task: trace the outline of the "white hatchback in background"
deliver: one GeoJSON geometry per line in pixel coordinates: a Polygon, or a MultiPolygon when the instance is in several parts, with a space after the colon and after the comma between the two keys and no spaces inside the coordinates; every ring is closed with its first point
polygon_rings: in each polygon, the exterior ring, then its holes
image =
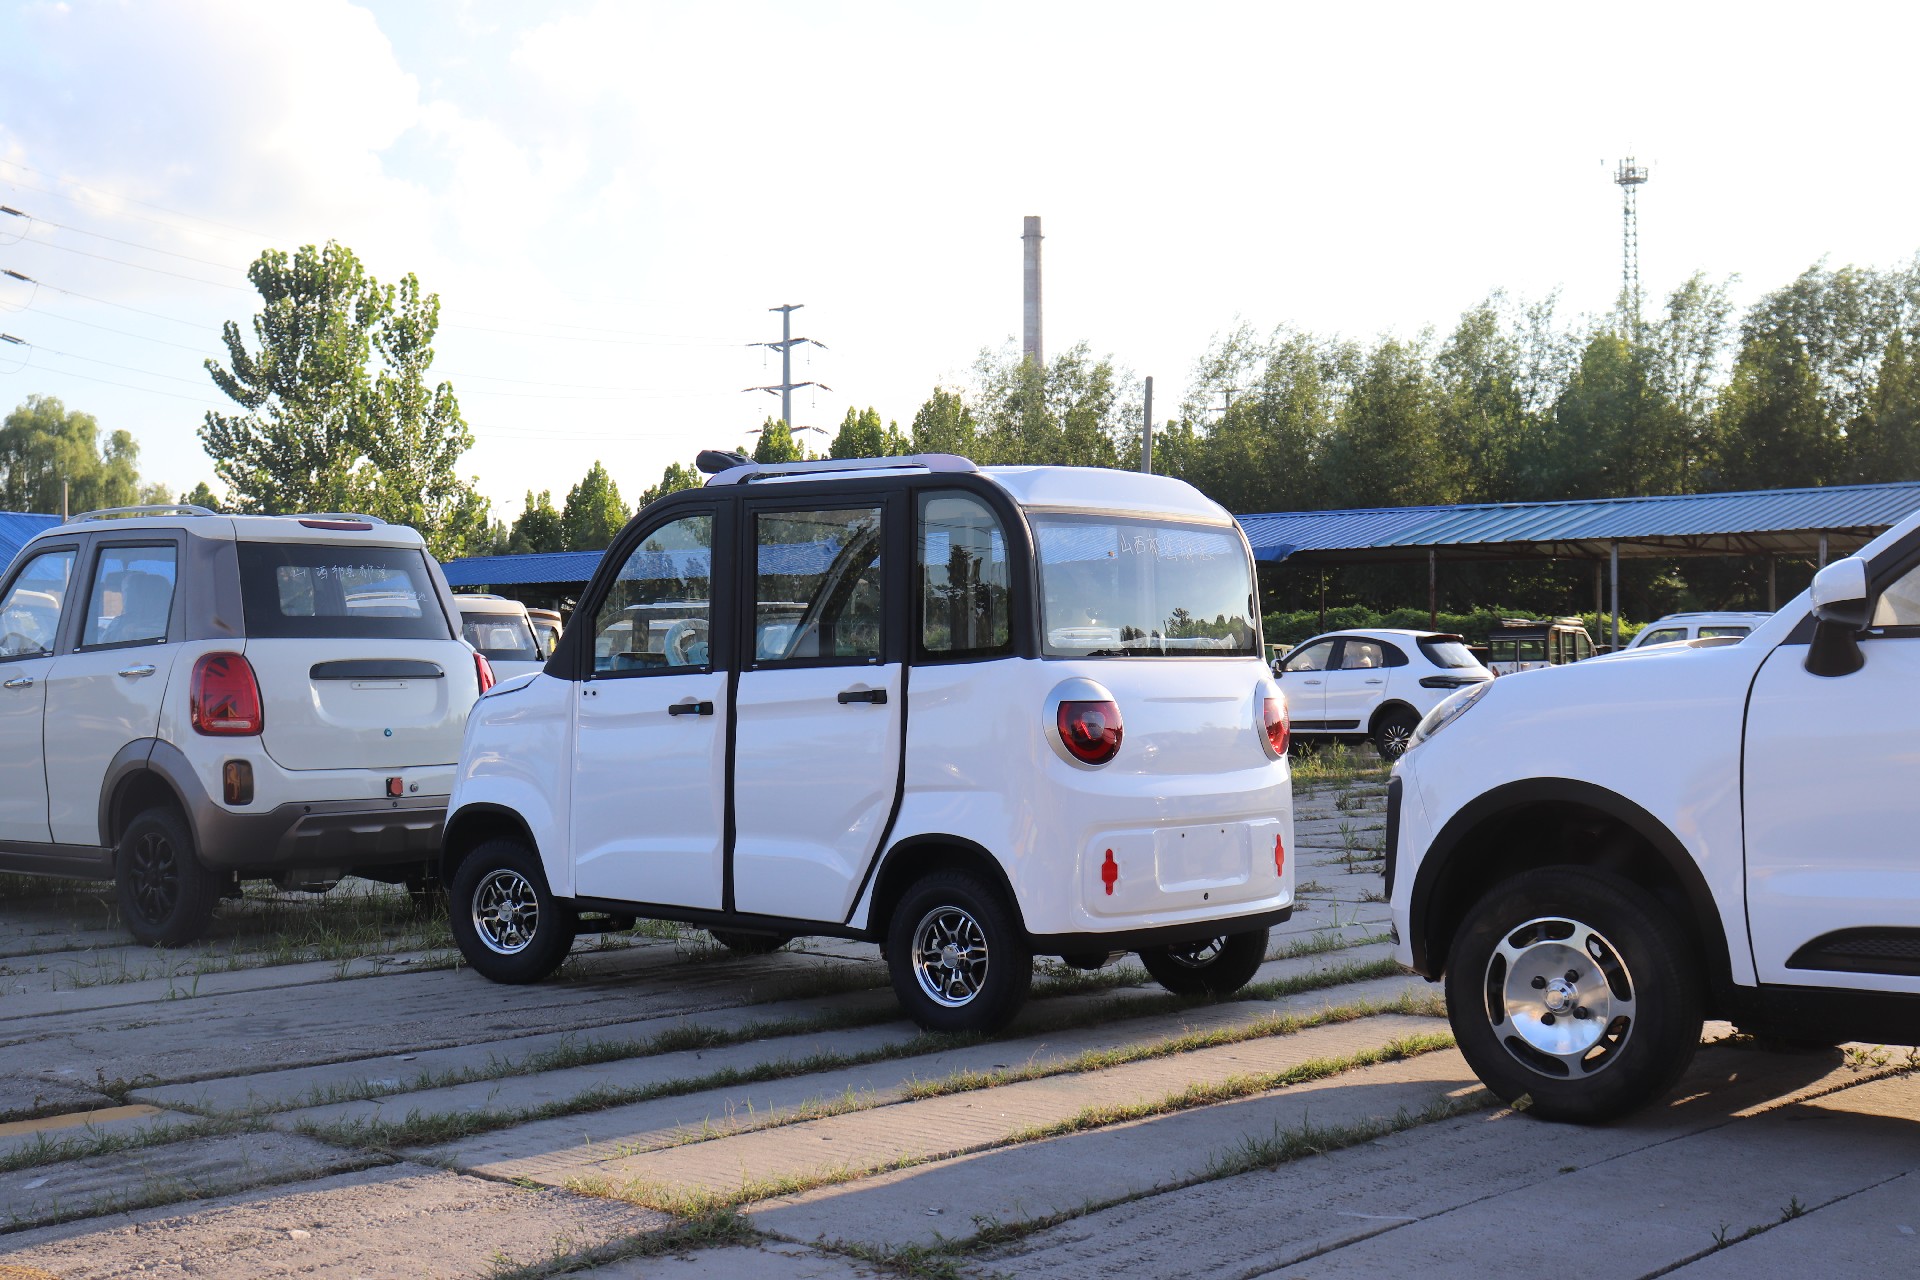
{"type": "Polygon", "coordinates": [[[1397,629],[1354,629],[1318,635],[1295,647],[1274,666],[1287,699],[1291,733],[1301,744],[1372,741],[1384,760],[1395,760],[1407,749],[1420,718],[1454,691],[1493,678],[1458,635],[1397,629]]]}
{"type": "Polygon", "coordinates": [[[286,887],[323,888],[350,872],[395,882],[424,874],[437,839],[466,713],[492,675],[454,632],[452,596],[417,532],[358,516],[226,517],[195,507],[144,507],[92,513],[38,535],[17,554],[0,591],[0,871],[117,880],[123,921],[141,941],[176,946],[202,933],[220,897],[237,895],[240,880],[271,877],[286,887]]]}
{"type": "Polygon", "coordinates": [[[453,597],[460,613],[462,638],[488,660],[497,678],[501,681],[540,670],[544,667],[547,655],[533,627],[528,610],[521,602],[492,594],[461,594],[453,597]]]}
{"type": "Polygon", "coordinates": [[[1725,638],[1741,639],[1773,615],[1759,612],[1691,612],[1669,615],[1646,625],[1625,648],[1631,650],[1698,639],[1725,638]]]}
{"type": "Polygon", "coordinates": [[[1092,969],[1130,950],[1171,990],[1226,992],[1245,984],[1264,958],[1269,928],[1293,908],[1292,814],[1283,700],[1261,656],[1251,553],[1230,514],[1178,479],[1080,468],[985,468],[948,455],[765,466],[703,454],[713,480],[648,506],[609,548],[545,674],[501,686],[474,708],[444,840],[453,929],[467,962],[494,981],[531,982],[551,972],[592,917],[619,923],[640,916],[695,922],[738,951],[768,950],[795,936],[823,934],[882,942],[902,1006],[928,1028],[986,1030],[1006,1023],[1025,999],[1034,954],[1092,969]]]}

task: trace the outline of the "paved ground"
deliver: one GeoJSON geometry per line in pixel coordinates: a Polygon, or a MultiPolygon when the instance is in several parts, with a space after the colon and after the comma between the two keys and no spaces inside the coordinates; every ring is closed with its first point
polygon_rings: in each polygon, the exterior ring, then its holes
{"type": "Polygon", "coordinates": [[[224,906],[213,942],[175,954],[126,945],[104,893],[0,878],[0,1277],[594,1277],[1137,1276],[1738,1276],[1920,1272],[1920,1080],[1905,1049],[1768,1054],[1716,1028],[1672,1103],[1606,1129],[1556,1127],[1494,1108],[1453,1051],[1434,991],[1391,965],[1377,864],[1383,782],[1334,761],[1300,780],[1299,865],[1304,905],[1242,997],[1204,1005],[1172,1000],[1129,963],[1088,975],[1052,969],[1017,1025],[989,1042],[926,1038],[899,1019],[873,947],[816,941],[750,960],[665,929],[582,945],[556,980],[530,988],[496,987],[455,966],[443,923],[415,918],[401,894],[369,888],[224,906]]]}

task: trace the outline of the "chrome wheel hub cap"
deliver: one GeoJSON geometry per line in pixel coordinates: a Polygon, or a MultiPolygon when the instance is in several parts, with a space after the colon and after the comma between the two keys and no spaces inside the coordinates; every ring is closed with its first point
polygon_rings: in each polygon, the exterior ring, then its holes
{"type": "Polygon", "coordinates": [[[922,993],[942,1007],[957,1008],[970,1003],[983,989],[990,963],[984,931],[972,914],[958,907],[944,906],[928,911],[917,924],[913,933],[912,958],[914,976],[922,993]]]}
{"type": "Polygon", "coordinates": [[[472,920],[479,939],[489,950],[502,955],[518,954],[531,944],[538,929],[539,911],[537,894],[529,880],[517,871],[502,869],[489,873],[474,890],[472,905],[472,920]]]}
{"type": "Polygon", "coordinates": [[[1527,921],[1503,938],[1490,957],[1485,976],[1486,1011],[1496,1038],[1516,1060],[1539,1074],[1561,1078],[1589,1075],[1611,1063],[1630,1038],[1637,1009],[1633,979],[1617,949],[1601,933],[1573,919],[1545,917],[1527,921]]]}

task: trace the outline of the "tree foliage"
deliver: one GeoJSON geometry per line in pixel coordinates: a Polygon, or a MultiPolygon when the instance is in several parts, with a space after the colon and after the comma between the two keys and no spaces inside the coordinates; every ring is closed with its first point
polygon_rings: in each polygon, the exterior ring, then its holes
{"type": "Polygon", "coordinates": [[[61,514],[64,482],[67,511],[76,512],[146,502],[169,502],[169,495],[161,485],[141,485],[137,468],[139,445],[126,429],[113,430],[102,442],[100,426],[93,415],[67,408],[57,397],[31,394],[0,425],[0,510],[61,514]]]}
{"type": "Polygon", "coordinates": [[[250,349],[237,323],[222,326],[228,362],[205,362],[214,384],[241,407],[238,413],[207,412],[199,434],[236,511],[273,513],[324,510],[360,510],[419,528],[439,556],[483,547],[488,537],[487,506],[456,467],[472,443],[450,383],[428,384],[440,304],[410,273],[396,285],[380,284],[345,246],[332,242],[296,251],[266,250],[248,269],[263,304],[250,325],[256,349],[250,349]]]}
{"type": "Polygon", "coordinates": [[[750,456],[753,462],[765,464],[777,464],[805,460],[805,452],[784,420],[768,418],[761,428],[750,456]]]}
{"type": "Polygon", "coordinates": [[[566,549],[566,539],[561,513],[554,505],[551,491],[542,491],[537,495],[528,490],[521,515],[512,524],[504,550],[508,553],[517,554],[558,552],[566,549]]]}
{"type": "Polygon", "coordinates": [[[643,508],[663,497],[675,492],[698,488],[704,484],[704,478],[693,465],[673,462],[665,468],[660,482],[644,491],[639,506],[643,508]]]}
{"type": "Polygon", "coordinates": [[[617,484],[597,459],[581,481],[570,490],[561,513],[561,521],[565,546],[569,550],[605,550],[631,515],[621,499],[617,484]]]}
{"type": "Polygon", "coordinates": [[[884,424],[877,410],[871,407],[858,413],[850,406],[829,448],[828,457],[834,459],[867,458],[897,456],[909,452],[910,440],[899,431],[897,422],[884,424]]]}

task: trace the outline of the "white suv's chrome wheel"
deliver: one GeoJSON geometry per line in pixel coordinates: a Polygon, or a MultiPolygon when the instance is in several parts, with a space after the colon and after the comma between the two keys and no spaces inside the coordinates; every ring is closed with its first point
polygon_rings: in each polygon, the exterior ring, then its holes
{"type": "Polygon", "coordinates": [[[518,871],[502,867],[487,874],[474,889],[471,904],[472,920],[478,938],[488,949],[499,955],[514,955],[524,951],[532,942],[539,926],[539,906],[536,890],[527,878],[518,871]]]}
{"type": "Polygon", "coordinates": [[[928,910],[915,927],[912,944],[912,966],[919,987],[928,998],[945,1008],[958,1008],[973,1002],[986,983],[990,959],[985,932],[979,922],[965,909],[949,905],[928,910]]]}
{"type": "Polygon", "coordinates": [[[1538,1074],[1559,1078],[1587,1075],[1605,1068],[1625,1046],[1633,1031],[1636,1009],[1633,979],[1618,949],[1595,929],[1570,918],[1547,916],[1528,921],[1502,938],[1489,956],[1484,981],[1487,1014],[1497,1040],[1515,1060],[1538,1074]]]}

